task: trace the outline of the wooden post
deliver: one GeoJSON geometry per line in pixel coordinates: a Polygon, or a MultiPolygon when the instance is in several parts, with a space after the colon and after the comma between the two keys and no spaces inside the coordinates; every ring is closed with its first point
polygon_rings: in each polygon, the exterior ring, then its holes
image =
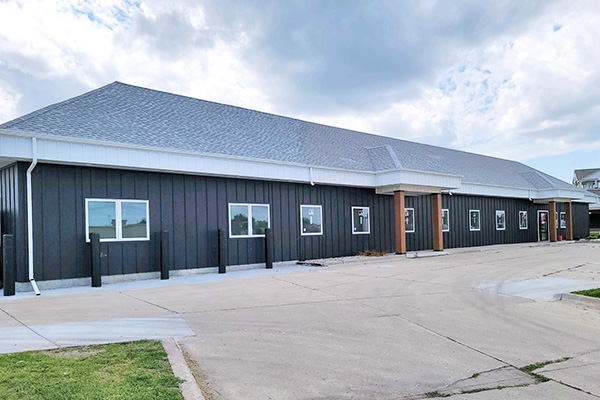
{"type": "Polygon", "coordinates": [[[7,234],[2,235],[2,256],[3,274],[4,296],[10,296],[15,295],[15,289],[16,267],[13,235],[7,234]]]}
{"type": "Polygon", "coordinates": [[[97,233],[90,233],[91,260],[91,287],[101,287],[102,283],[101,278],[101,268],[100,241],[100,235],[97,233]]]}
{"type": "Polygon", "coordinates": [[[405,200],[404,191],[394,191],[394,208],[395,230],[395,250],[396,254],[406,254],[406,244],[405,211],[405,200]]]}
{"type": "Polygon", "coordinates": [[[443,244],[442,221],[442,208],[441,193],[436,193],[431,195],[432,205],[432,211],[433,233],[433,247],[434,251],[443,251],[443,244]]]}
{"type": "Polygon", "coordinates": [[[570,201],[566,203],[566,225],[567,223],[566,230],[565,240],[573,240],[573,236],[572,215],[572,204],[570,201]]]}
{"type": "Polygon", "coordinates": [[[549,204],[549,232],[550,242],[556,242],[557,240],[557,231],[556,210],[557,212],[556,202],[552,201],[549,204]]]}

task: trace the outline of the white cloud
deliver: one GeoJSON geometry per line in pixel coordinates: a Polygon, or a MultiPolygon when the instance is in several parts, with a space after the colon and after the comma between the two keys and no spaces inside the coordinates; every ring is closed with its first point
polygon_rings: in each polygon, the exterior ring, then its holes
{"type": "MultiPolygon", "coordinates": [[[[172,2],[149,0],[137,4],[127,0],[16,0],[0,3],[0,119],[6,120],[61,99],[22,83],[23,78],[39,82],[77,81],[72,96],[115,80],[200,98],[268,111],[348,128],[515,159],[520,159],[600,147],[598,114],[600,101],[600,47],[600,6],[595,2],[560,1],[539,9],[532,20],[525,11],[511,29],[511,5],[495,9],[502,15],[495,20],[475,13],[481,8],[474,1],[465,20],[459,14],[463,7],[456,4],[451,18],[434,14],[443,11],[435,1],[420,4],[423,24],[428,21],[449,22],[438,31],[430,26],[432,48],[420,48],[413,65],[408,57],[419,37],[415,30],[405,46],[390,47],[390,32],[375,25],[374,35],[358,49],[366,50],[380,42],[382,49],[370,55],[379,56],[376,71],[389,71],[383,65],[406,66],[405,70],[379,78],[368,69],[374,66],[359,53],[351,66],[352,38],[328,38],[328,26],[309,26],[319,35],[306,37],[305,49],[275,36],[289,28],[277,25],[278,13],[258,20],[260,13],[250,15],[252,22],[273,24],[261,34],[260,26],[233,20],[232,14],[214,8],[225,6],[184,0],[172,2]],[[299,70],[308,71],[318,63],[325,72],[310,82],[289,84],[299,70]],[[322,88],[339,71],[356,78],[359,89],[352,89],[353,82],[336,82],[332,87],[322,88]],[[338,53],[347,69],[322,64],[336,59],[338,53]],[[318,108],[322,101],[341,98],[343,103],[318,108]],[[410,76],[416,65],[428,71],[415,78],[410,76]],[[439,45],[439,35],[449,35],[447,49],[439,45]],[[278,43],[269,51],[259,51],[271,41],[278,43]],[[396,60],[389,50],[403,50],[396,60]],[[379,87],[361,96],[360,90],[379,87]],[[465,24],[470,26],[464,32],[455,31],[465,24]],[[439,57],[426,51],[440,49],[439,57]],[[468,38],[483,30],[485,36],[468,38]],[[486,20],[496,27],[480,25],[486,20]]],[[[410,21],[403,21],[396,34],[409,35],[410,21]]],[[[315,19],[330,25],[339,9],[330,6],[333,17],[315,19]]],[[[295,31],[316,21],[299,22],[294,14],[295,31]]],[[[370,19],[356,14],[357,29],[370,19]]],[[[291,9],[274,4],[289,20],[291,9]]],[[[356,30],[359,40],[366,35],[356,30]]]]}
{"type": "Polygon", "coordinates": [[[320,122],[419,141],[518,160],[570,151],[594,148],[600,149],[600,126],[598,110],[600,102],[600,46],[600,8],[595,2],[583,3],[565,2],[551,8],[524,31],[510,33],[487,42],[484,46],[457,54],[452,64],[433,82],[426,82],[415,92],[414,97],[388,106],[382,111],[365,114],[357,113],[353,110],[344,110],[336,115],[320,118],[320,122]]]}
{"type": "MultiPolygon", "coordinates": [[[[177,7],[169,2],[144,3],[137,7],[127,1],[115,0],[107,1],[23,0],[4,3],[0,1],[0,68],[42,81],[69,78],[80,83],[83,91],[100,86],[115,80],[216,101],[269,110],[268,98],[259,87],[255,74],[242,64],[237,55],[244,44],[243,36],[236,42],[225,42],[217,39],[203,46],[197,43],[198,32],[208,30],[201,7],[177,7]],[[145,24],[146,34],[141,34],[140,24],[145,24]],[[179,35],[187,25],[189,35],[179,35]],[[162,21],[167,15],[170,19],[162,21]]],[[[17,117],[15,107],[3,108],[1,115],[7,118],[17,117]]],[[[9,83],[0,79],[0,85],[4,87],[9,83]]]]}

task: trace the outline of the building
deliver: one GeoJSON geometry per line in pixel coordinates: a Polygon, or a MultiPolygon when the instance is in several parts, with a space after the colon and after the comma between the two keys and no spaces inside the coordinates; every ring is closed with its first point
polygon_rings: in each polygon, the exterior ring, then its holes
{"type": "MultiPolygon", "coordinates": [[[[574,171],[573,185],[580,188],[585,189],[600,197],[600,188],[599,184],[600,178],[600,168],[596,168],[594,169],[580,169],[574,171]]],[[[595,231],[600,231],[600,200],[596,199],[596,203],[590,204],[589,208],[590,224],[590,230],[595,231]]]]}
{"type": "Polygon", "coordinates": [[[103,276],[130,274],[153,276],[160,267],[160,231],[169,230],[170,267],[174,270],[194,270],[218,265],[218,229],[228,230],[228,265],[264,264],[264,227],[270,227],[274,234],[274,261],[296,260],[353,255],[364,250],[404,253],[408,251],[564,239],[588,236],[588,192],[517,162],[353,131],[147,89],[116,82],[79,96],[47,107],[0,125],[0,197],[3,233],[14,234],[18,283],[24,289],[31,278],[43,288],[57,283],[86,284],[90,275],[89,232],[101,234],[101,264],[103,276]]]}

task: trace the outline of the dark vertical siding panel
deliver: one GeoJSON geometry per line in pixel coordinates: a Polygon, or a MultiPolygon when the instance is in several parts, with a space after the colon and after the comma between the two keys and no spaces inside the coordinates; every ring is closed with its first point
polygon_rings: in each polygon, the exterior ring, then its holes
{"type": "Polygon", "coordinates": [[[78,206],[73,190],[76,186],[76,169],[62,166],[58,168],[59,176],[58,188],[59,202],[59,218],[60,262],[61,268],[57,268],[60,276],[79,276],[77,251],[78,245],[78,240],[84,241],[86,239],[78,233],[77,225],[77,221],[82,219],[78,217],[78,206]]]}
{"type": "Polygon", "coordinates": [[[42,228],[43,242],[42,252],[43,260],[43,272],[40,279],[49,280],[61,278],[60,222],[59,175],[59,167],[53,165],[49,165],[42,170],[42,185],[41,192],[44,196],[42,204],[43,222],[42,228]]]}
{"type": "Polygon", "coordinates": [[[209,255],[209,233],[208,224],[207,193],[207,185],[206,178],[202,177],[196,177],[196,191],[195,195],[196,199],[196,213],[197,219],[196,224],[197,240],[198,256],[196,264],[199,267],[212,265],[209,255]]]}
{"type": "Polygon", "coordinates": [[[184,184],[184,175],[172,175],[172,188],[173,198],[172,202],[173,222],[173,252],[174,250],[172,269],[184,269],[189,268],[186,261],[186,250],[188,238],[187,239],[185,226],[186,220],[185,189],[184,184]]]}
{"type": "Polygon", "coordinates": [[[590,222],[589,215],[589,205],[582,203],[573,203],[572,208],[573,238],[584,238],[588,236],[590,228],[589,223],[590,222]]]}
{"type": "Polygon", "coordinates": [[[208,253],[209,265],[214,266],[218,265],[218,228],[219,230],[217,214],[218,209],[217,188],[217,183],[216,178],[206,178],[207,202],[207,209],[208,253]]]}

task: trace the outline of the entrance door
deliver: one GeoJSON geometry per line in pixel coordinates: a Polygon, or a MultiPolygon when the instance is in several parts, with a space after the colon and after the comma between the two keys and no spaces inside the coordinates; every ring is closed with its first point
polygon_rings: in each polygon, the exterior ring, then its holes
{"type": "Polygon", "coordinates": [[[538,237],[539,241],[545,241],[549,240],[549,230],[548,225],[549,227],[549,222],[548,218],[549,214],[548,211],[538,211],[538,237]]]}

